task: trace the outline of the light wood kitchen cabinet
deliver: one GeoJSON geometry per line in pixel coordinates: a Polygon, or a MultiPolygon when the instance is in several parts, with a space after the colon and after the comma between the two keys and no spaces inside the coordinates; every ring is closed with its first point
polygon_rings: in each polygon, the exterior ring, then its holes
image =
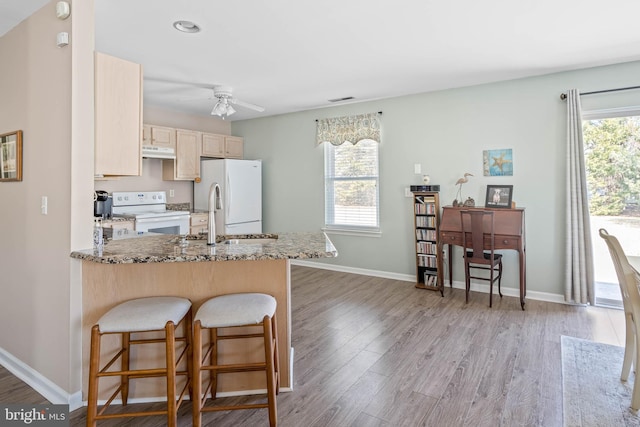
{"type": "Polygon", "coordinates": [[[199,132],[181,129],[176,129],[176,159],[172,160],[163,160],[163,180],[194,180],[200,177],[200,164],[201,140],[202,134],[199,132]]]}
{"type": "Polygon", "coordinates": [[[143,146],[150,146],[167,147],[175,149],[176,145],[176,130],[173,128],[145,124],[143,127],[143,146]]]}
{"type": "Polygon", "coordinates": [[[232,158],[241,159],[243,156],[243,137],[227,136],[218,134],[204,133],[202,135],[202,141],[201,156],[205,157],[220,158],[232,158]]]}
{"type": "Polygon", "coordinates": [[[96,52],[94,57],[95,67],[95,166],[94,173],[99,176],[117,175],[122,176],[140,176],[142,172],[141,146],[142,124],[142,66],[138,64],[100,53],[96,52]]]}
{"type": "Polygon", "coordinates": [[[234,136],[225,136],[225,158],[230,158],[243,159],[243,138],[234,136]]]}
{"type": "Polygon", "coordinates": [[[211,157],[220,158],[224,157],[225,149],[224,135],[206,133],[202,133],[202,148],[201,155],[204,157],[211,157]]]}
{"type": "Polygon", "coordinates": [[[197,213],[191,213],[190,222],[190,234],[195,235],[208,233],[208,213],[199,212],[197,213]]]}

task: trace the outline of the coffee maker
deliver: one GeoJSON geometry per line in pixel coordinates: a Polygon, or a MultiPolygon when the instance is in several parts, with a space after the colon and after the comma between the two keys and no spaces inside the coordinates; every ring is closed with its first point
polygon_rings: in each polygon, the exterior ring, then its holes
{"type": "Polygon", "coordinates": [[[94,217],[105,219],[110,219],[112,216],[112,197],[105,191],[98,190],[94,192],[94,217]]]}

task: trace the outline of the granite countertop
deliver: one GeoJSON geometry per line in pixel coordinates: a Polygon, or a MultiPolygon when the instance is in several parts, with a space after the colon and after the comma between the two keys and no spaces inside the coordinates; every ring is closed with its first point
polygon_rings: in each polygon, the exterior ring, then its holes
{"type": "Polygon", "coordinates": [[[216,261],[297,259],[325,258],[336,257],[339,253],[324,232],[290,232],[292,233],[262,234],[244,236],[228,235],[215,237],[218,243],[214,246],[207,246],[207,235],[188,235],[185,243],[179,235],[150,235],[125,239],[107,241],[101,253],[93,249],[74,251],[70,256],[77,259],[109,264],[216,261]],[[242,239],[241,243],[231,244],[224,243],[225,240],[242,239]],[[260,239],[253,243],[249,243],[249,239],[260,239]],[[274,237],[276,241],[264,241],[274,237]]]}

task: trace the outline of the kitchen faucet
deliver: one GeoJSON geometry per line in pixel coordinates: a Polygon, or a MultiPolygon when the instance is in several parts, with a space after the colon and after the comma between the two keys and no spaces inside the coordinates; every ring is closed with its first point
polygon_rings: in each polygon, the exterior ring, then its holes
{"type": "Polygon", "coordinates": [[[218,183],[213,183],[210,188],[208,202],[208,231],[207,244],[215,247],[216,241],[216,233],[215,216],[214,211],[222,209],[221,191],[218,183]]]}

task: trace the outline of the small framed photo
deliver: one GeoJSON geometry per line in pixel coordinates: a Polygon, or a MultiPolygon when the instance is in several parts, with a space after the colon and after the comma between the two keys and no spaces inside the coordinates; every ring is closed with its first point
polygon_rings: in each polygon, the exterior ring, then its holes
{"type": "Polygon", "coordinates": [[[513,185],[487,185],[485,207],[490,208],[511,208],[512,202],[512,195],[513,185]]]}

